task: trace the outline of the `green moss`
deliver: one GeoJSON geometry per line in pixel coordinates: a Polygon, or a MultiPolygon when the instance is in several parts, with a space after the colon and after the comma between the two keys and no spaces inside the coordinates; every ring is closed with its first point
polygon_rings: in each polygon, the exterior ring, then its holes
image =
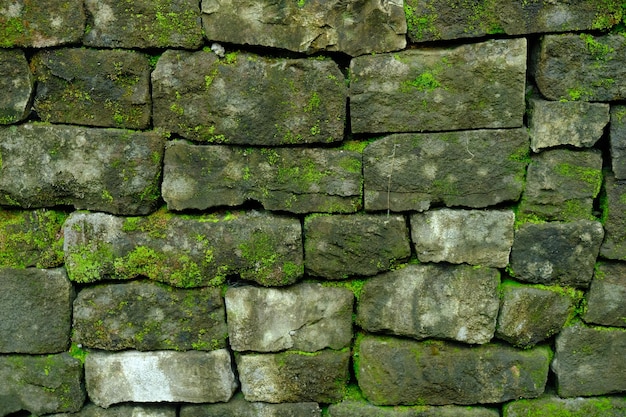
{"type": "Polygon", "coordinates": [[[592,25],[592,29],[597,30],[607,30],[623,22],[623,20],[626,15],[626,3],[622,0],[596,0],[596,14],[592,25]]]}
{"type": "Polygon", "coordinates": [[[320,283],[324,287],[345,288],[351,291],[354,295],[357,301],[361,299],[360,298],[364,284],[367,282],[363,279],[355,279],[349,280],[345,280],[331,281],[324,281],[320,283]]]}
{"type": "Polygon", "coordinates": [[[416,77],[412,80],[403,81],[400,86],[401,92],[406,93],[413,91],[418,91],[422,92],[427,91],[432,91],[438,88],[442,87],[440,82],[436,78],[436,74],[433,72],[423,72],[416,77]]]}
{"type": "Polygon", "coordinates": [[[602,182],[602,169],[597,169],[564,163],[556,165],[555,170],[558,174],[575,179],[582,182],[586,183],[592,187],[593,197],[595,198],[599,193],[602,182]]]}
{"type": "Polygon", "coordinates": [[[85,283],[94,282],[100,280],[105,273],[111,269],[115,258],[110,244],[102,243],[98,245],[81,245],[71,248],[66,257],[66,267],[70,280],[81,283],[85,283]]]}
{"type": "Polygon", "coordinates": [[[70,355],[76,359],[80,360],[80,361],[84,366],[86,355],[87,357],[88,352],[84,350],[76,344],[72,342],[69,352],[70,355]]]}
{"type": "Polygon", "coordinates": [[[441,35],[434,24],[438,18],[435,7],[431,4],[425,4],[423,5],[429,9],[427,12],[421,14],[411,5],[409,1],[405,1],[403,6],[406,18],[407,29],[410,34],[418,40],[422,40],[427,34],[434,39],[440,39],[441,35]]]}
{"type": "Polygon", "coordinates": [[[351,173],[361,174],[362,170],[362,164],[360,160],[352,157],[346,157],[341,159],[340,158],[339,165],[340,167],[345,170],[351,173]]]}
{"type": "Polygon", "coordinates": [[[587,49],[589,53],[595,60],[600,61],[608,61],[613,58],[612,54],[616,51],[611,47],[603,43],[593,36],[588,34],[580,34],[580,39],[584,41],[587,49]]]}
{"type": "Polygon", "coordinates": [[[0,47],[5,48],[12,48],[16,44],[21,43],[25,37],[26,29],[22,20],[20,17],[10,17],[4,21],[4,18],[0,17],[0,47]]]}

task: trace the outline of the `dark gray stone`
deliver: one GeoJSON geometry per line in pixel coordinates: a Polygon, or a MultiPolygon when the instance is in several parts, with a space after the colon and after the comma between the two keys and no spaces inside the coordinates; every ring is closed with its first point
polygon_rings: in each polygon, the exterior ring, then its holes
{"type": "Polygon", "coordinates": [[[626,106],[620,105],[612,105],[610,111],[610,146],[612,169],[616,179],[621,180],[626,179],[626,106]]]}
{"type": "Polygon", "coordinates": [[[493,40],[453,47],[406,50],[398,53],[362,56],[352,59],[350,66],[350,105],[351,125],[353,133],[367,133],[431,131],[489,128],[513,128],[522,126],[525,108],[526,38],[493,40]]]}
{"type": "Polygon", "coordinates": [[[626,327],[626,264],[618,263],[601,263],[596,266],[595,273],[589,290],[586,295],[587,307],[583,319],[585,322],[608,326],[626,327]]]}
{"type": "Polygon", "coordinates": [[[529,150],[528,136],[525,129],[506,130],[483,130],[422,134],[395,134],[374,141],[366,147],[363,153],[365,209],[370,211],[379,210],[404,211],[423,211],[436,204],[481,208],[507,201],[517,201],[522,191],[529,150]]]}
{"type": "Polygon", "coordinates": [[[174,141],[166,148],[162,194],[170,210],[203,209],[215,207],[240,205],[249,200],[259,201],[265,209],[297,213],[326,212],[337,213],[354,213],[361,207],[361,155],[356,152],[339,149],[310,148],[306,149],[282,148],[254,148],[244,149],[225,146],[206,146],[194,145],[181,141],[174,141]],[[190,170],[191,165],[196,169],[190,170]]]}
{"type": "Polygon", "coordinates": [[[621,417],[626,415],[626,398],[614,397],[578,398],[563,398],[553,395],[546,395],[536,399],[518,400],[504,405],[503,410],[503,417],[526,417],[530,416],[553,417],[621,417]]]}
{"type": "Polygon", "coordinates": [[[54,123],[66,123],[105,127],[115,127],[133,129],[145,129],[149,127],[151,114],[150,81],[150,67],[147,55],[131,51],[74,48],[70,49],[48,50],[36,54],[32,62],[37,82],[37,94],[33,105],[41,119],[54,123]]]}
{"type": "Polygon", "coordinates": [[[318,404],[314,402],[272,404],[261,402],[247,402],[240,393],[231,399],[228,403],[222,404],[188,405],[182,405],[180,412],[180,417],[321,417],[321,410],[318,404]]]}
{"type": "Polygon", "coordinates": [[[79,412],[73,413],[54,414],[46,417],[176,417],[176,407],[163,405],[125,405],[113,406],[107,409],[88,403],[79,412]]]}
{"type": "Polygon", "coordinates": [[[411,264],[404,268],[383,274],[367,280],[363,286],[358,305],[357,322],[364,330],[371,332],[384,332],[421,339],[430,337],[448,339],[475,344],[488,343],[494,334],[499,305],[498,286],[500,282],[498,270],[490,268],[477,268],[464,265],[457,266],[426,264],[417,265],[411,264]]]}
{"type": "MultiPolygon", "coordinates": [[[[26,58],[23,51],[17,50],[0,50],[0,66],[2,69],[2,76],[0,79],[0,89],[3,93],[0,97],[0,125],[12,124],[20,121],[24,119],[29,115],[31,98],[34,87],[34,80],[32,75],[26,58]]],[[[2,20],[2,13],[0,9],[0,23],[2,20]]]]}
{"type": "Polygon", "coordinates": [[[600,251],[601,256],[608,259],[621,260],[626,260],[626,182],[622,181],[617,181],[613,175],[607,175],[605,179],[606,200],[603,209],[603,216],[605,235],[600,251]]]}
{"type": "Polygon", "coordinates": [[[399,215],[390,216],[364,214],[366,215],[343,215],[325,216],[313,215],[304,219],[306,272],[310,275],[331,279],[342,279],[351,276],[370,276],[387,270],[409,258],[411,254],[409,239],[405,218],[399,215]]]}
{"type": "Polygon", "coordinates": [[[398,407],[396,406],[376,406],[364,400],[345,400],[337,404],[330,404],[328,411],[328,417],[499,417],[498,410],[481,407],[455,406],[453,405],[435,406],[427,406],[423,405],[398,407]]]}

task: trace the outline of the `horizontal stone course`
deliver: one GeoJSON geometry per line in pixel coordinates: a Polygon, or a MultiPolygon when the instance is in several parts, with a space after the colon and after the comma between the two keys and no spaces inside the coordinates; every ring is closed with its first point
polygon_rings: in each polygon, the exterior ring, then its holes
{"type": "Polygon", "coordinates": [[[503,406],[503,417],[526,417],[530,415],[540,415],[543,417],[559,417],[566,415],[569,417],[618,417],[623,416],[626,412],[626,399],[618,397],[600,397],[584,398],[580,397],[572,398],[561,398],[555,395],[545,395],[535,399],[513,401],[503,406]]]}
{"type": "Polygon", "coordinates": [[[484,407],[474,407],[447,405],[441,406],[426,406],[422,405],[414,406],[375,406],[362,399],[360,400],[345,400],[339,403],[330,405],[328,411],[329,417],[498,417],[499,413],[497,410],[484,407]]]}

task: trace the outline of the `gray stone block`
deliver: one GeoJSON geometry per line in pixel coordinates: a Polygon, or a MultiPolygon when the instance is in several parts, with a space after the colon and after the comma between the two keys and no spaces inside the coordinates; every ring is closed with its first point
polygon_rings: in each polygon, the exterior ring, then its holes
{"type": "Polygon", "coordinates": [[[610,109],[610,147],[612,171],[616,179],[621,180],[626,179],[626,106],[620,105],[612,105],[610,109]]]}
{"type": "Polygon", "coordinates": [[[626,415],[626,398],[614,397],[578,398],[561,398],[555,395],[548,394],[535,399],[529,399],[513,401],[503,406],[503,417],[525,417],[535,415],[545,417],[561,417],[565,415],[569,417],[621,417],[626,415]]]}
{"type": "Polygon", "coordinates": [[[180,417],[320,417],[322,412],[319,405],[314,402],[291,403],[273,404],[261,402],[249,402],[245,400],[241,394],[237,394],[228,403],[222,404],[186,405],[181,406],[180,417]]]}
{"type": "Polygon", "coordinates": [[[606,200],[603,209],[602,217],[604,221],[605,236],[600,249],[600,255],[606,259],[619,260],[626,260],[626,182],[616,180],[613,175],[607,175],[605,179],[606,200]]]}
{"type": "Polygon", "coordinates": [[[587,307],[583,319],[585,322],[608,326],[626,327],[626,265],[621,263],[601,263],[597,265],[591,285],[586,295],[587,307]]]}
{"type": "Polygon", "coordinates": [[[73,413],[54,414],[46,417],[176,417],[176,406],[158,405],[125,405],[113,406],[107,409],[97,406],[92,403],[87,403],[80,411],[73,413]]]}
{"type": "MultiPolygon", "coordinates": [[[[0,50],[0,66],[4,74],[0,80],[0,91],[4,91],[0,98],[0,125],[16,123],[26,118],[30,112],[30,106],[29,106],[34,88],[34,79],[23,51],[17,50],[0,50]]],[[[2,15],[0,11],[0,23],[2,20],[2,15]]]]}

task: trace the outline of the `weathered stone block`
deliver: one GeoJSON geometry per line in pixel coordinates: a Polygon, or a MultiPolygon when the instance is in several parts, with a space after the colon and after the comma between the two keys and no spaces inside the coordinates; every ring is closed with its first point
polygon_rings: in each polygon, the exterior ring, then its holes
{"type": "Polygon", "coordinates": [[[232,398],[229,402],[224,404],[186,405],[181,406],[180,417],[321,417],[321,410],[318,404],[314,402],[291,403],[273,404],[261,402],[247,402],[240,393],[232,398]]]}
{"type": "Polygon", "coordinates": [[[587,220],[580,220],[575,222],[567,223],[556,222],[537,224],[528,223],[521,225],[515,234],[515,238],[511,253],[510,262],[511,271],[514,277],[522,281],[543,284],[557,284],[587,288],[592,279],[595,262],[604,234],[601,223],[587,220]]]}
{"type": "Polygon", "coordinates": [[[583,318],[585,322],[609,326],[626,327],[626,265],[619,263],[599,263],[596,267],[593,279],[589,290],[586,295],[587,308],[583,318]]]}
{"type": "Polygon", "coordinates": [[[214,143],[270,145],[313,143],[317,142],[326,143],[342,140],[344,131],[347,91],[340,68],[332,60],[267,58],[252,54],[232,52],[221,59],[211,51],[188,52],[171,50],[164,53],[152,75],[155,125],[192,140],[214,143]]]}
{"type": "Polygon", "coordinates": [[[80,410],[85,400],[85,393],[82,381],[82,366],[79,360],[73,358],[66,353],[54,355],[37,356],[27,355],[0,355],[0,378],[3,382],[0,386],[0,415],[5,416],[18,411],[26,410],[35,415],[66,412],[74,412],[80,410]]]}
{"type": "Polygon", "coordinates": [[[596,36],[584,34],[545,35],[533,53],[533,72],[538,88],[547,99],[553,100],[612,101],[626,99],[626,70],[621,59],[626,52],[626,40],[623,36],[615,35],[596,36]]]}
{"type": "Polygon", "coordinates": [[[478,347],[464,347],[440,341],[419,342],[401,339],[364,336],[359,345],[358,382],[365,397],[372,403],[378,405],[404,405],[427,404],[431,405],[493,403],[522,398],[534,398],[543,393],[547,378],[551,354],[550,348],[544,346],[525,351],[502,345],[486,345],[478,347]]]}
{"type": "Polygon", "coordinates": [[[238,351],[275,352],[289,349],[310,352],[314,352],[328,347],[336,350],[348,347],[352,338],[352,317],[354,296],[348,289],[323,287],[319,284],[305,283],[283,289],[270,289],[249,286],[229,289],[225,297],[228,325],[229,342],[232,349],[238,351]]]}
{"type": "Polygon", "coordinates": [[[616,179],[621,180],[626,179],[626,106],[620,105],[613,105],[610,110],[610,146],[612,169],[616,179]]]}
{"type": "Polygon", "coordinates": [[[363,153],[365,210],[425,211],[433,204],[442,203],[447,206],[460,206],[481,208],[507,201],[517,201],[522,191],[529,150],[528,136],[525,129],[507,130],[482,130],[424,134],[394,134],[368,144],[363,153]]]}
{"type": "Polygon", "coordinates": [[[165,138],[155,132],[138,132],[114,129],[100,129],[40,124],[25,124],[0,129],[0,204],[27,207],[45,207],[61,205],[72,205],[79,209],[92,209],[127,215],[146,214],[154,210],[159,194],[158,190],[165,138]]]}
{"type": "Polygon", "coordinates": [[[106,408],[113,404],[124,402],[178,402],[201,403],[224,402],[228,401],[237,387],[231,364],[231,358],[228,350],[222,349],[209,352],[190,351],[186,352],[164,351],[143,352],[129,351],[114,353],[94,351],[86,355],[85,368],[86,387],[89,397],[96,405],[106,408]]]}
{"type": "Polygon", "coordinates": [[[55,414],[47,417],[176,417],[176,406],[156,405],[123,405],[115,406],[105,409],[88,402],[79,412],[73,413],[55,414]]]}
{"type": "Polygon", "coordinates": [[[483,407],[453,406],[455,405],[433,406],[426,406],[424,405],[399,407],[395,406],[378,406],[371,404],[364,400],[345,400],[337,404],[330,404],[328,411],[328,417],[499,417],[498,411],[494,409],[490,409],[483,407]]]}
{"type": "Polygon", "coordinates": [[[612,397],[582,398],[563,398],[553,395],[546,395],[535,399],[528,399],[513,401],[504,405],[503,410],[503,417],[526,417],[535,415],[545,417],[560,417],[564,416],[573,417],[619,417],[626,414],[626,398],[612,397]]]}
{"type": "Polygon", "coordinates": [[[65,223],[65,264],[70,280],[85,283],[109,279],[129,279],[141,276],[179,287],[217,286],[222,284],[228,275],[237,274],[242,278],[267,286],[292,284],[303,275],[302,235],[300,223],[297,219],[257,212],[177,216],[162,210],[149,216],[124,218],[101,213],[73,212],[65,223]]]}
{"type": "Polygon", "coordinates": [[[494,335],[499,305],[498,291],[499,275],[497,269],[472,267],[465,265],[451,266],[428,264],[418,265],[410,264],[404,268],[374,277],[366,281],[363,287],[358,305],[357,322],[364,330],[371,332],[384,332],[421,339],[430,337],[456,340],[467,343],[482,344],[487,343],[494,335]]]}
{"type": "MultiPolygon", "coordinates": [[[[0,91],[4,91],[0,98],[0,125],[15,123],[20,121],[26,118],[31,110],[29,106],[34,86],[34,80],[29,68],[28,62],[23,52],[19,50],[0,50],[0,65],[3,75],[0,79],[0,91]]],[[[2,20],[2,10],[0,10],[0,23],[2,20]]],[[[3,41],[0,35],[0,46],[3,41]]]]}
{"type": "Polygon", "coordinates": [[[402,2],[394,0],[382,3],[373,0],[361,1],[323,1],[315,0],[284,3],[279,6],[271,1],[253,2],[242,0],[221,1],[217,0],[202,0],[203,27],[208,39],[238,44],[260,45],[285,49],[298,52],[313,53],[320,51],[341,51],[353,56],[371,53],[399,50],[406,46],[406,23],[402,2]]]}
{"type": "Polygon", "coordinates": [[[569,397],[602,395],[626,391],[626,364],[624,360],[626,353],[626,329],[597,328],[587,327],[580,323],[566,328],[556,337],[555,348],[555,356],[551,366],[556,375],[558,396],[563,397],[569,397]]]}
{"type": "Polygon", "coordinates": [[[371,55],[354,58],[350,65],[350,111],[352,132],[359,133],[434,131],[486,128],[501,128],[522,127],[525,108],[526,39],[492,40],[481,43],[452,47],[409,50],[392,54],[371,55]]]}
{"type": "Polygon", "coordinates": [[[121,1],[111,0],[85,0],[86,10],[90,17],[83,41],[85,45],[93,47],[116,48],[178,48],[195,49],[200,47],[203,43],[199,3],[194,0],[121,1]]]}
{"type": "Polygon", "coordinates": [[[173,141],[166,150],[162,191],[164,199],[171,210],[202,209],[223,206],[238,206],[249,200],[259,201],[265,209],[302,213],[320,212],[353,213],[361,207],[361,155],[356,152],[338,149],[305,149],[283,148],[242,149],[224,146],[199,146],[180,141],[173,141]],[[190,171],[189,166],[197,167],[190,171]]]}
{"type": "Polygon", "coordinates": [[[227,331],[225,317],[224,303],[219,288],[175,289],[161,284],[134,281],[129,283],[96,286],[83,289],[78,295],[74,303],[72,341],[86,347],[107,350],[135,349],[140,350],[160,350],[164,349],[185,350],[212,350],[226,348],[227,331]]]}
{"type": "Polygon", "coordinates": [[[601,256],[608,259],[622,260],[626,260],[626,182],[622,181],[617,181],[613,175],[607,175],[605,179],[606,201],[603,210],[603,215],[605,235],[600,251],[601,256]]]}
{"type": "Polygon", "coordinates": [[[0,48],[25,47],[41,48],[71,43],[80,43],[85,27],[85,16],[82,0],[44,0],[33,2],[22,0],[12,2],[3,2],[0,11],[0,48]]]}
{"type": "Polygon", "coordinates": [[[32,64],[37,82],[37,94],[33,105],[41,119],[54,123],[67,123],[106,127],[115,127],[133,129],[145,129],[149,127],[151,114],[150,79],[150,67],[147,55],[132,51],[112,50],[98,50],[78,48],[41,51],[33,59],[32,64]]]}
{"type": "Polygon", "coordinates": [[[367,214],[355,216],[342,215],[326,216],[313,215],[306,218],[304,223],[305,241],[304,245],[306,262],[305,267],[309,275],[332,279],[340,279],[355,275],[360,276],[370,276],[388,270],[395,265],[410,257],[411,251],[405,218],[399,215],[389,216],[367,214]]]}
{"type": "Polygon", "coordinates": [[[439,209],[411,215],[411,232],[412,240],[418,259],[422,262],[448,262],[456,264],[465,263],[473,265],[504,268],[508,263],[509,255],[513,241],[515,214],[511,211],[490,211],[439,209]]]}

